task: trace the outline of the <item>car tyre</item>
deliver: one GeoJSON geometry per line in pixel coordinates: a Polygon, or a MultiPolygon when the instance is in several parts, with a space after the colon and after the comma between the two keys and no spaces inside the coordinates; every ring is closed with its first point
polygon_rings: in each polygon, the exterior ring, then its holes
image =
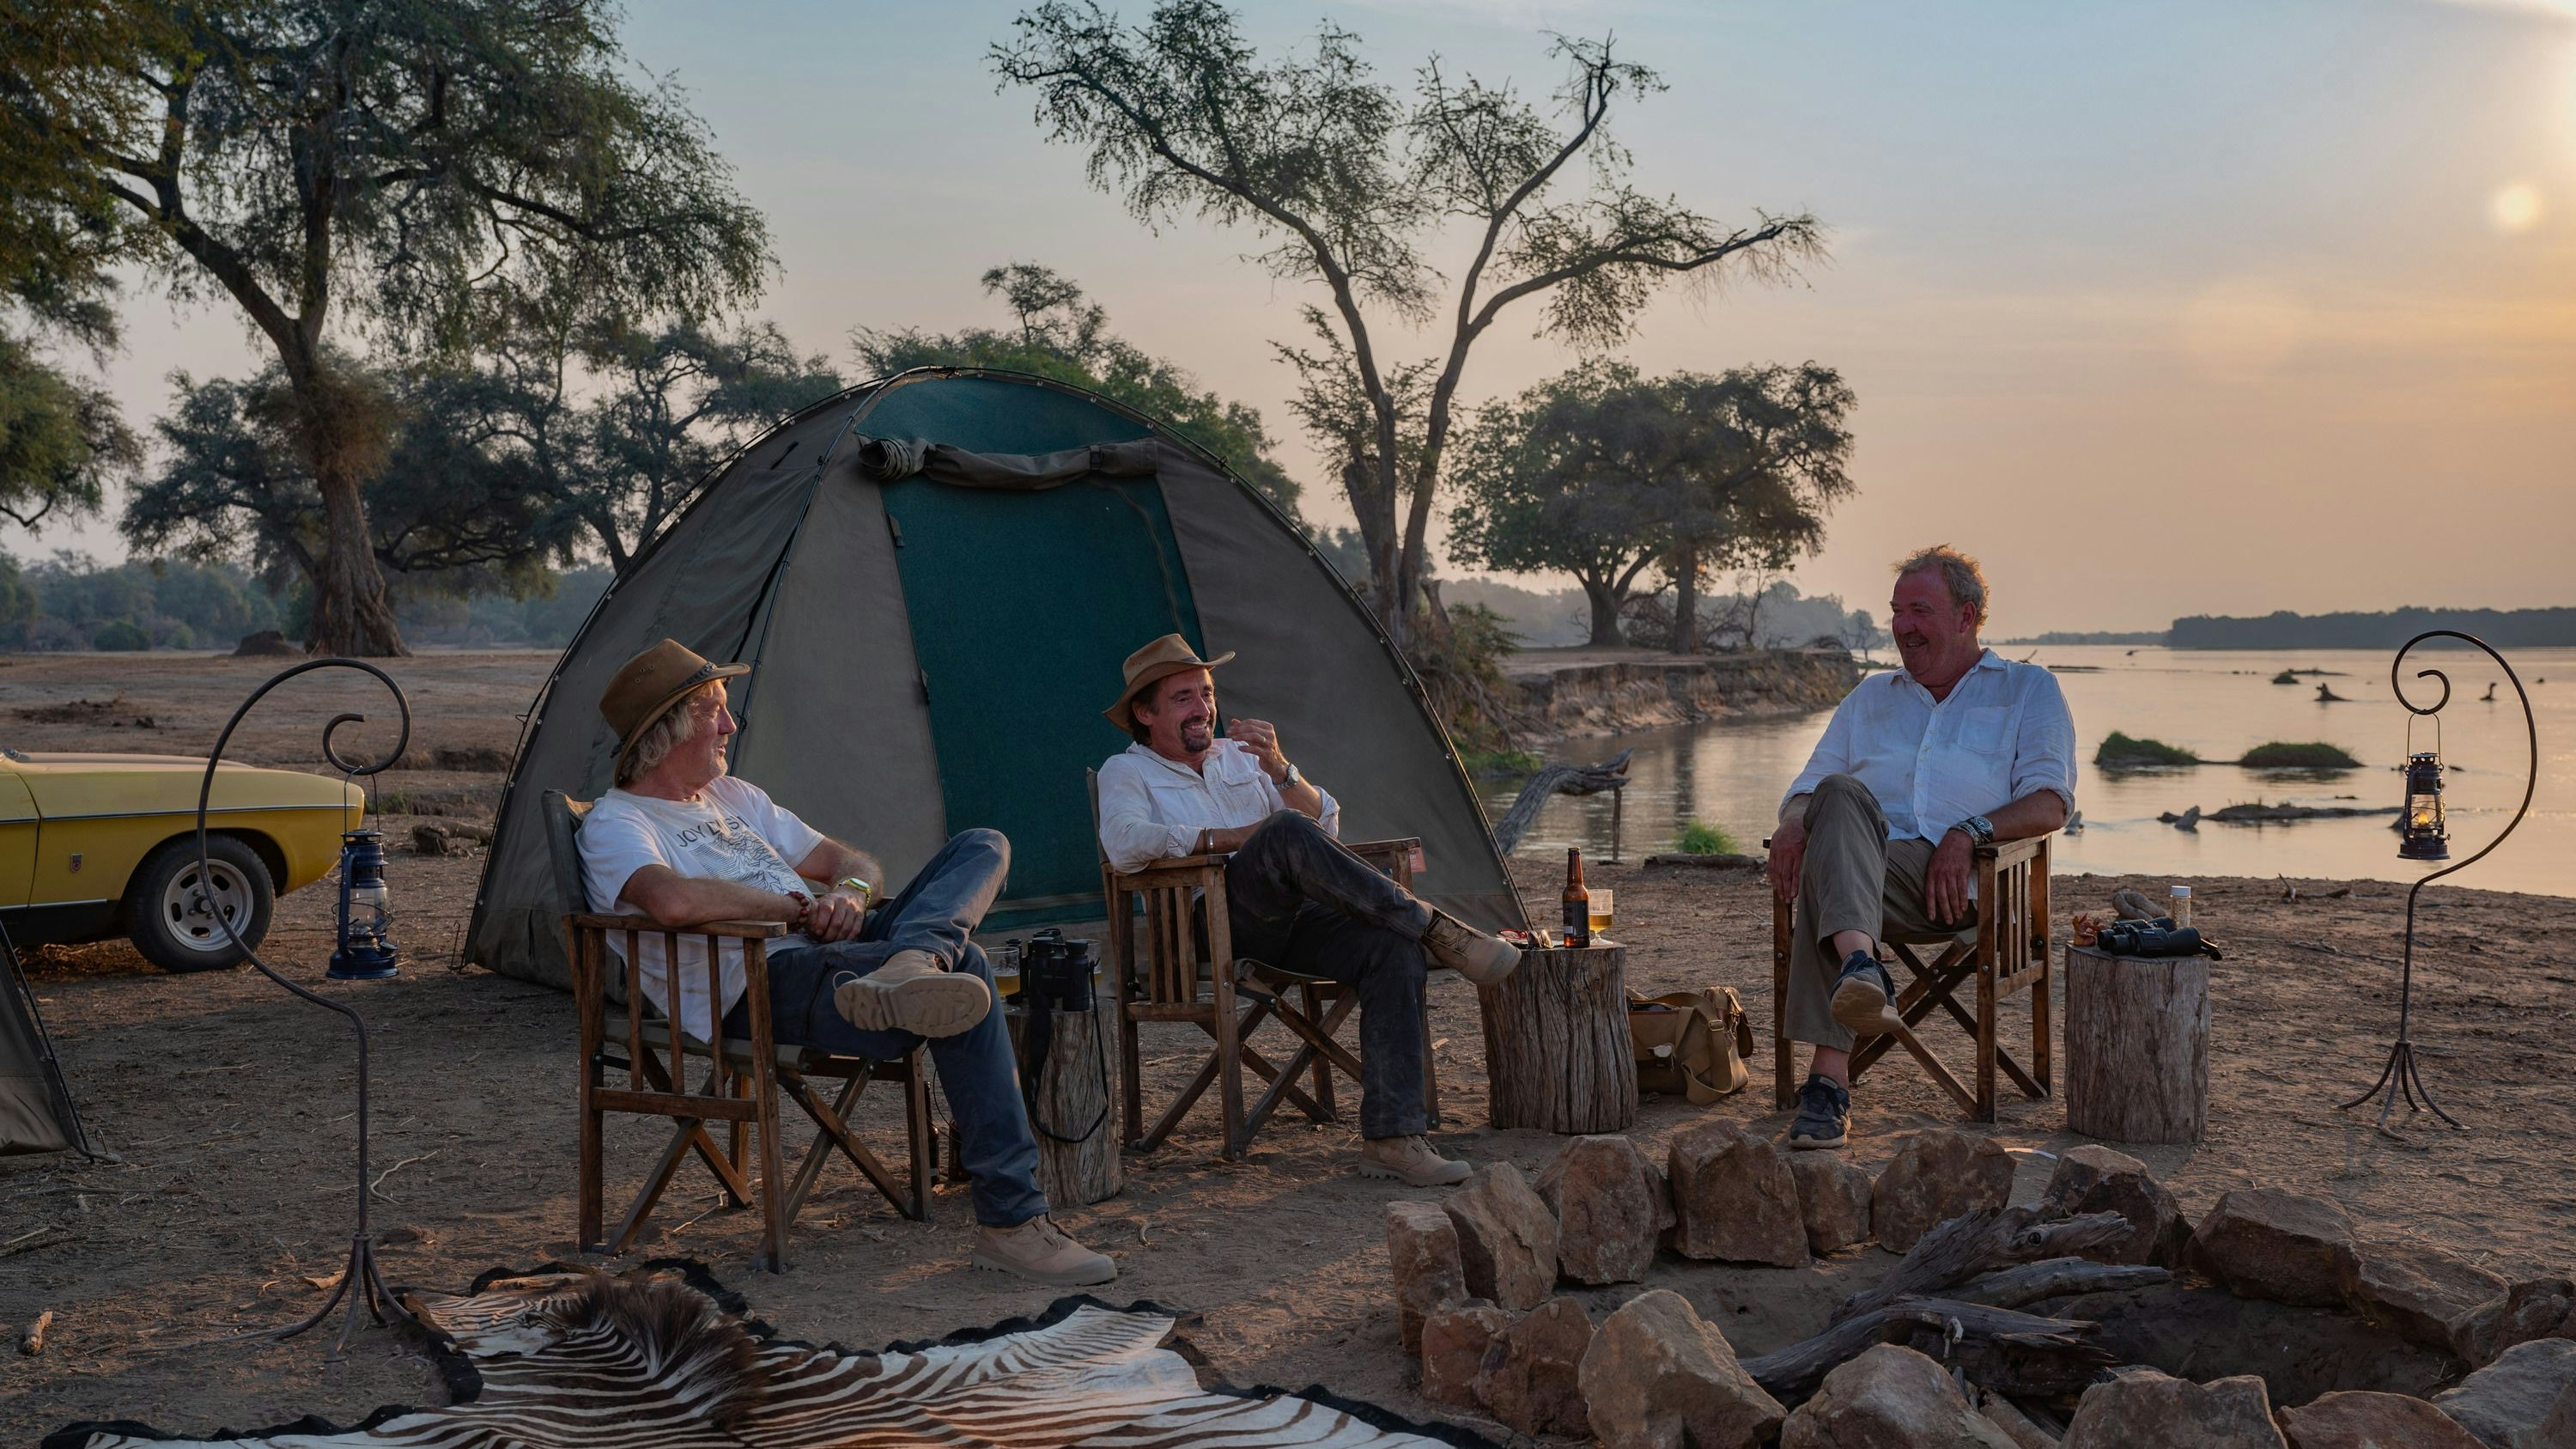
{"type": "MultiPolygon", "coordinates": [[[[132,878],[124,903],[124,922],[130,939],[148,960],[173,974],[228,969],[242,963],[247,953],[205,907],[196,839],[190,836],[166,842],[149,855],[132,878]]],[[[264,938],[274,904],[274,884],[265,865],[249,844],[228,835],[209,835],[204,862],[222,908],[228,910],[242,941],[254,947],[264,938]]]]}

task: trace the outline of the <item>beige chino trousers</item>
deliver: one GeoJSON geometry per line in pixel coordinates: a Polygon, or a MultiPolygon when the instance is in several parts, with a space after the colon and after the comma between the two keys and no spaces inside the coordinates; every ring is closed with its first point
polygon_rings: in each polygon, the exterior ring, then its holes
{"type": "Polygon", "coordinates": [[[1837,773],[1823,778],[1810,796],[1804,815],[1807,837],[1793,922],[1785,1032],[1790,1039],[1837,1050],[1851,1050],[1855,1036],[1831,1017],[1830,1000],[1843,964],[1828,943],[1841,930],[1866,932],[1874,941],[1974,934],[1975,905],[1964,922],[1933,923],[1926,912],[1926,880],[1936,843],[1918,838],[1890,839],[1880,803],[1856,777],[1837,773]]]}

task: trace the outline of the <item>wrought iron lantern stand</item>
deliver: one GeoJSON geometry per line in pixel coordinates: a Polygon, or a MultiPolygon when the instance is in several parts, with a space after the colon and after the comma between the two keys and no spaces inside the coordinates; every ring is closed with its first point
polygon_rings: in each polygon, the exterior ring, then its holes
{"type": "MultiPolygon", "coordinates": [[[[308,1317],[285,1327],[243,1335],[285,1339],[321,1324],[345,1296],[349,1300],[343,1328],[332,1356],[342,1353],[359,1326],[361,1309],[381,1325],[419,1327],[413,1315],[401,1305],[378,1271],[369,1220],[369,1024],[354,1007],[318,993],[277,973],[243,940],[229,915],[215,913],[228,935],[256,969],[293,995],[345,1017],[354,1029],[357,1043],[356,1221],[347,1264],[326,1301],[308,1317]]],[[[411,724],[407,698],[392,678],[373,664],[333,656],[291,666],[262,684],[233,712],[209,756],[200,791],[195,827],[202,879],[209,875],[206,816],[216,769],[237,726],[266,694],[289,679],[321,669],[346,668],[370,674],[390,691],[400,712],[401,733],[381,760],[353,761],[341,755],[332,740],[341,726],[364,721],[364,715],[344,713],[334,717],[323,727],[323,755],[349,779],[377,774],[402,757],[411,724]]]]}
{"type": "Polygon", "coordinates": [[[2421,1077],[2410,1033],[2412,964],[2417,897],[2425,885],[2480,861],[2512,834],[2528,812],[2537,783],[2537,727],[2526,689],[2509,663],[2484,641],[2461,631],[2442,629],[2420,633],[2400,648],[2391,664],[2391,687],[2399,703],[2409,711],[2410,736],[2399,855],[2408,860],[2441,860],[2449,858],[2447,830],[2441,803],[2441,762],[2437,718],[2435,751],[2413,753],[2411,731],[2415,717],[2436,717],[2450,698],[2450,680],[2439,669],[2418,670],[2417,678],[2438,681],[2441,694],[2427,707],[2408,700],[2399,670],[2408,652],[2429,639],[2446,638],[2461,640],[2495,660],[2515,689],[2525,716],[2530,765],[2524,796],[2513,818],[2497,836],[2475,854],[2422,876],[2408,892],[2398,1032],[2379,1078],[2360,1095],[2340,1105],[2347,1110],[2378,1096],[2384,1100],[2376,1126],[2385,1133],[2391,1112],[2402,1094],[2411,1111],[2428,1110],[2455,1129],[2468,1130],[2440,1106],[2421,1077]]]}

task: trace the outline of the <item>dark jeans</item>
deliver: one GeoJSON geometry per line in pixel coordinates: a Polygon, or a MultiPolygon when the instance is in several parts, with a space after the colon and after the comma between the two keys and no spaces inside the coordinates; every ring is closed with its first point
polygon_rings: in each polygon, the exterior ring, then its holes
{"type": "MultiPolygon", "coordinates": [[[[1009,865],[1009,842],[993,829],[973,829],[958,834],[927,863],[903,892],[870,912],[857,939],[782,951],[768,961],[773,1028],[778,1041],[882,1060],[895,1060],[923,1042],[910,1032],[859,1030],[840,1015],[832,998],[841,981],[870,974],[897,952],[913,948],[930,952],[993,987],[994,974],[983,952],[968,939],[1002,887],[1009,865]]],[[[928,1041],[930,1055],[954,1118],[977,1221],[992,1226],[1013,1226],[1048,1212],[1048,1203],[1035,1179],[1038,1149],[1025,1114],[1004,1013],[999,999],[984,1020],[963,1034],[928,1041]]],[[[748,1031],[747,1008],[739,1001],[725,1019],[728,1034],[748,1031]]]]}
{"type": "Polygon", "coordinates": [[[1427,1128],[1423,1102],[1423,992],[1427,963],[1420,937],[1429,920],[1428,909],[1301,813],[1284,810],[1267,817],[1225,867],[1233,950],[1279,970],[1341,982],[1358,990],[1361,1011],[1362,1133],[1369,1139],[1419,1134],[1427,1128]]]}

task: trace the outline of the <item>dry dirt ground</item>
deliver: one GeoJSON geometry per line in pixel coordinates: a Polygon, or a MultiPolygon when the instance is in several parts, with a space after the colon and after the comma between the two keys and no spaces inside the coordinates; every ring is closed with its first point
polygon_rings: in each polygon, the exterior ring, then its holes
{"type": "MultiPolygon", "coordinates": [[[[31,952],[30,974],[91,1131],[113,1158],[0,1159],[0,1324],[13,1337],[43,1309],[57,1314],[44,1356],[0,1355],[0,1442],[26,1443],[73,1419],[131,1418],[194,1433],[277,1424],[310,1412],[347,1424],[383,1403],[435,1404],[440,1383],[413,1341],[368,1331],[336,1362],[322,1333],[279,1344],[225,1338],[309,1312],[344,1255],[354,1202],[351,1037],[346,1025],[246,972],[172,978],[115,944],[31,952]]],[[[2358,882],[2346,898],[2285,902],[2275,882],[2194,880],[2203,927],[2232,949],[2213,971],[2212,1103],[2208,1139],[2196,1148],[2136,1148],[2196,1215],[2232,1186],[2283,1186],[2336,1199],[2368,1230],[2443,1243],[2511,1275],[2570,1272],[2576,1184],[2564,1147],[2576,1118],[2567,1022],[2576,998],[2576,900],[2455,889],[2426,891],[2417,965],[2424,1070],[2473,1133],[2451,1134],[2417,1117],[2393,1140],[2333,1105],[2370,1081],[2392,1028],[2402,889],[2358,882]]],[[[397,982],[321,988],[361,1006],[374,1024],[374,1215],[396,1281],[454,1288],[486,1269],[573,1258],[573,1029],[566,997],[454,963],[481,860],[396,855],[391,871],[411,960],[397,982]]],[[[1328,1387],[1426,1418],[1396,1341],[1379,1222],[1400,1187],[1351,1175],[1352,1125],[1278,1125],[1242,1164],[1224,1164],[1205,1108],[1158,1154],[1133,1160],[1123,1196],[1058,1217],[1122,1265],[1112,1301],[1147,1300],[1200,1315],[1191,1338],[1233,1383],[1328,1387]]],[[[961,1188],[943,1184],[929,1225],[907,1224],[839,1167],[794,1229],[792,1273],[755,1274],[751,1214],[717,1209],[711,1181],[684,1176],[634,1254],[699,1258],[787,1336],[871,1347],[1038,1310],[1053,1293],[964,1265],[971,1218],[961,1188]]],[[[1595,883],[1616,886],[1632,987],[1734,984],[1767,1023],[1768,902],[1746,871],[1595,866],[1595,883]]],[[[0,743],[58,749],[73,741],[12,716],[14,706],[113,693],[154,718],[153,748],[204,749],[231,703],[265,672],[248,662],[102,660],[0,665],[0,743]]],[[[1815,1270],[1738,1269],[1664,1258],[1653,1281],[1686,1294],[1749,1355],[1807,1336],[1834,1301],[1894,1261],[1876,1249],[1842,1253],[1815,1270]]],[[[530,656],[458,655],[401,664],[432,744],[505,744],[543,666],[530,656]]],[[[1433,993],[1449,1152],[1538,1169],[1557,1144],[1543,1134],[1486,1130],[1481,1039],[1472,992],[1452,981],[1433,993]]],[[[1945,1099],[1899,1058],[1862,1084],[1851,1156],[1874,1167],[1907,1130],[1956,1120],[1945,1099]]],[[[297,979],[320,985],[330,902],[311,889],[283,901],[268,953],[297,979]]],[[[1993,1135],[2012,1148],[2071,1146],[2060,1105],[2008,1096],[1993,1135]]],[[[610,1133],[612,1204],[640,1178],[661,1134],[641,1122],[610,1133]]],[[[1195,1065],[1195,1044],[1175,1028],[1147,1038],[1149,1101],[1195,1065]]],[[[1704,1114],[1651,1097],[1634,1132],[1651,1150],[1704,1114]]],[[[1707,1111],[1777,1132],[1759,1060],[1754,1088],[1707,1111]]],[[[2061,876],[2059,910],[2095,907],[2120,880],[2061,876]]],[[[424,771],[394,784],[471,793],[491,777],[424,771]]],[[[297,727],[254,736],[270,759],[311,759],[297,727]]],[[[899,1124],[886,1100],[862,1108],[866,1131],[891,1151],[899,1124]]],[[[1554,895],[1552,862],[1522,872],[1534,904],[1554,895]]],[[[2049,1162],[2024,1153],[2017,1197],[2036,1194],[2049,1162]]],[[[1630,1289],[1587,1293],[1597,1317],[1630,1289]]]]}

